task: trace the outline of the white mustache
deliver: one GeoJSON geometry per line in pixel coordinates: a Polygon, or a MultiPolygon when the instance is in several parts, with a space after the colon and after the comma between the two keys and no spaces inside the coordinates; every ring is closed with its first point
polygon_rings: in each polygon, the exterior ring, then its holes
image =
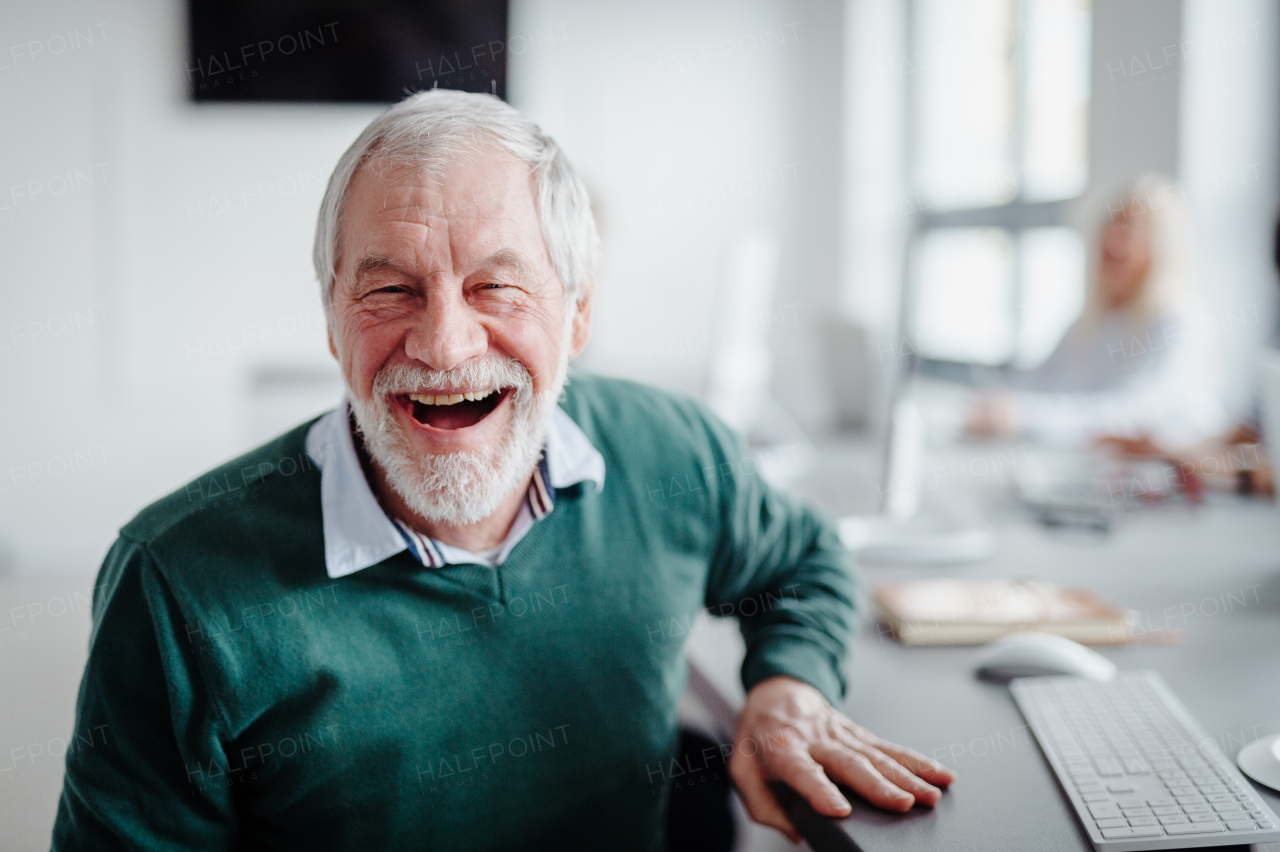
{"type": "Polygon", "coordinates": [[[401,363],[382,368],[375,377],[372,390],[375,398],[402,393],[411,393],[430,388],[475,387],[516,388],[518,398],[532,392],[532,376],[526,368],[514,359],[487,358],[480,361],[470,362],[452,370],[440,371],[431,369],[419,364],[401,363]]]}

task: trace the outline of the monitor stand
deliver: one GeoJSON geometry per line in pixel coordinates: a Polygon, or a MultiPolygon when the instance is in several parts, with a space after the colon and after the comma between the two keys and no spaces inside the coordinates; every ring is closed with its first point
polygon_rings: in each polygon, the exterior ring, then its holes
{"type": "Polygon", "coordinates": [[[892,405],[881,480],[882,511],[878,514],[848,516],[838,521],[839,536],[846,547],[857,553],[862,562],[872,564],[948,564],[978,561],[989,557],[996,551],[996,534],[976,513],[938,495],[926,500],[919,483],[925,444],[925,424],[918,407],[905,394],[892,405]]]}
{"type": "Polygon", "coordinates": [[[885,514],[848,516],[839,520],[838,527],[840,537],[845,546],[858,554],[860,561],[870,564],[900,565],[907,564],[935,565],[974,562],[989,558],[996,551],[997,539],[994,531],[987,526],[935,501],[928,501],[914,515],[900,518],[885,514]]]}

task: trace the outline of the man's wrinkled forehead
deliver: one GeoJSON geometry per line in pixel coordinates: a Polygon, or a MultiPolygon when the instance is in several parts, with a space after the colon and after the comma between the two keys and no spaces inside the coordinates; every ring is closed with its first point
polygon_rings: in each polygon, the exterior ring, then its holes
{"type": "Polygon", "coordinates": [[[536,211],[534,178],[528,165],[509,155],[493,151],[457,155],[445,164],[408,164],[376,159],[361,166],[352,180],[353,186],[359,182],[381,199],[380,209],[418,208],[432,215],[451,219],[506,215],[521,208],[536,211]]]}

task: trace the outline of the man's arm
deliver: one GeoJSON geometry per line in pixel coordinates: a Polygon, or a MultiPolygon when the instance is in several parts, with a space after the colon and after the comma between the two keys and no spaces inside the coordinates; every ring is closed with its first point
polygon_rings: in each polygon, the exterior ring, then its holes
{"type": "Polygon", "coordinates": [[[707,414],[706,426],[715,464],[703,473],[713,480],[715,523],[720,537],[711,565],[705,603],[712,614],[737,617],[747,650],[740,675],[747,691],[768,678],[784,675],[809,683],[837,706],[844,696],[847,644],[856,625],[856,581],[849,557],[830,523],[816,512],[765,483],[744,440],[707,414]]]}
{"type": "Polygon", "coordinates": [[[94,619],[89,656],[79,693],[75,731],[81,734],[68,750],[64,786],[53,834],[53,849],[208,850],[234,848],[237,822],[225,776],[209,779],[209,769],[228,764],[198,707],[209,706],[191,645],[185,641],[184,622],[168,588],[143,545],[120,539],[108,554],[95,588],[94,619]]]}
{"type": "Polygon", "coordinates": [[[847,815],[851,808],[835,785],[840,782],[879,807],[905,811],[915,804],[934,805],[955,774],[928,758],[880,739],[854,723],[838,710],[844,695],[847,648],[855,623],[855,580],[849,558],[829,522],[766,485],[758,475],[742,475],[749,452],[741,440],[713,422],[711,428],[725,457],[721,469],[739,474],[719,480],[722,536],[709,581],[707,603],[712,612],[737,614],[747,648],[741,674],[748,697],[740,718],[729,770],[752,818],[799,838],[767,782],[782,780],[806,798],[819,813],[835,817],[847,815]]]}

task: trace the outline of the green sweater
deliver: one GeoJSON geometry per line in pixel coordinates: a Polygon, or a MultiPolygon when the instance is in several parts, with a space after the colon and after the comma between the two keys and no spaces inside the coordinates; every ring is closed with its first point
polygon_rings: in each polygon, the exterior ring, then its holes
{"type": "Polygon", "coordinates": [[[148,507],[124,528],[105,560],[95,589],[89,657],[78,699],[76,730],[98,732],[68,749],[65,783],[53,836],[53,849],[274,850],[591,848],[660,849],[679,701],[687,678],[683,647],[700,609],[739,617],[748,650],[741,674],[746,687],[780,673],[806,680],[836,702],[844,693],[845,644],[854,617],[852,572],[830,524],[763,483],[744,444],[694,401],[622,381],[574,374],[562,406],[606,459],[604,490],[581,485],[558,490],[554,511],[534,526],[499,568],[459,565],[427,570],[407,550],[346,578],[330,579],[325,571],[319,472],[305,454],[306,423],[148,507]]]}

